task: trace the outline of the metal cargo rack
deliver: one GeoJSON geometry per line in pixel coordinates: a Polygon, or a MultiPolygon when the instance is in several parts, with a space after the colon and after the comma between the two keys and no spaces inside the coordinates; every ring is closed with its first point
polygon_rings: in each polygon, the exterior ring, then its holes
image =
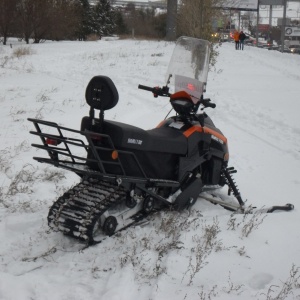
{"type": "Polygon", "coordinates": [[[180,183],[176,181],[148,178],[145,173],[135,154],[135,153],[115,148],[114,144],[109,135],[87,131],[81,131],[61,126],[56,123],[32,118],[27,119],[34,124],[36,130],[29,133],[40,137],[42,144],[31,144],[34,147],[48,152],[50,158],[40,157],[32,157],[40,163],[47,163],[65,169],[72,171],[82,177],[89,176],[108,180],[127,181],[146,184],[148,183],[155,186],[164,186],[177,187],[180,183]],[[139,170],[142,175],[141,177],[135,177],[127,175],[119,157],[119,155],[127,156],[132,158],[135,165],[139,170]],[[112,174],[107,170],[109,166],[116,166],[120,171],[120,175],[112,174]],[[101,153],[115,155],[115,158],[111,160],[104,159],[101,153]],[[105,147],[95,145],[95,141],[101,141],[105,141],[105,147]],[[97,165],[97,170],[90,168],[89,163],[97,165]],[[92,153],[94,158],[88,158],[88,151],[92,153]],[[51,134],[45,131],[52,130],[51,134]],[[76,153],[80,150],[80,154],[76,153]]]}

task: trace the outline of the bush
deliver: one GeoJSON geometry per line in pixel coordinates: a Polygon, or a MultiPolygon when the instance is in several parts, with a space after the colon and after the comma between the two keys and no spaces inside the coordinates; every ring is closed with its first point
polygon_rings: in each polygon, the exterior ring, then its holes
{"type": "Polygon", "coordinates": [[[34,54],[34,52],[31,48],[27,47],[20,47],[16,48],[13,52],[13,56],[19,58],[22,56],[34,54]]]}

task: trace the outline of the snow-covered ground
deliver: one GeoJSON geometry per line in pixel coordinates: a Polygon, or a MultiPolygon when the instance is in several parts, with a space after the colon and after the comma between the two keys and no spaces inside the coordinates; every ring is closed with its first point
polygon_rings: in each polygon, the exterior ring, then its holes
{"type": "MultiPolygon", "coordinates": [[[[50,231],[47,225],[48,208],[63,192],[80,180],[73,173],[35,162],[32,158],[38,151],[29,145],[39,141],[28,132],[34,128],[27,118],[31,117],[54,121],[65,126],[79,129],[82,116],[88,115],[89,108],[85,101],[85,86],[94,75],[106,75],[112,78],[118,88],[120,99],[117,106],[105,114],[105,118],[125,122],[147,129],[154,127],[164,118],[171,107],[165,98],[152,98],[150,93],[137,89],[138,83],[153,86],[164,84],[165,73],[175,43],[161,41],[117,40],[102,40],[95,42],[63,42],[24,46],[30,54],[18,57],[14,53],[21,48],[16,43],[0,48],[0,117],[1,121],[0,170],[0,300],[92,300],[105,299],[114,300],[253,299],[300,299],[300,213],[299,208],[300,176],[300,56],[250,47],[238,52],[231,43],[221,45],[217,66],[210,71],[206,96],[216,103],[217,107],[206,111],[229,140],[230,164],[239,169],[235,177],[242,195],[248,203],[258,207],[294,203],[295,211],[269,214],[235,215],[200,198],[190,212],[165,212],[154,216],[148,224],[125,230],[98,245],[85,249],[82,244],[59,233],[50,231]]],[[[225,198],[227,190],[219,191],[225,198]]]]}

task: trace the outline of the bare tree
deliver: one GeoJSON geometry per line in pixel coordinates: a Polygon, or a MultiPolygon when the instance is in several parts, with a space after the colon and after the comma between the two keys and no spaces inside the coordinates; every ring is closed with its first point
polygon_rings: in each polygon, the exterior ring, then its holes
{"type": "Polygon", "coordinates": [[[51,18],[54,13],[53,8],[53,4],[54,0],[34,0],[34,4],[31,17],[32,29],[33,30],[32,35],[33,40],[34,38],[34,43],[38,43],[46,37],[51,31],[53,25],[51,22],[51,18]]]}
{"type": "Polygon", "coordinates": [[[81,9],[76,0],[55,0],[51,9],[51,17],[49,26],[51,29],[49,33],[47,33],[46,38],[54,40],[73,39],[76,37],[76,32],[78,28],[80,21],[80,9],[81,9]]]}
{"type": "Polygon", "coordinates": [[[59,40],[64,39],[71,39],[75,37],[75,33],[78,28],[80,22],[79,17],[79,9],[81,9],[78,0],[18,0],[19,2],[17,9],[18,14],[19,30],[22,34],[22,36],[28,44],[30,38],[34,38],[34,43],[38,43],[42,40],[49,39],[59,40]]]}
{"type": "Polygon", "coordinates": [[[16,10],[17,2],[20,0],[0,0],[0,34],[3,38],[3,45],[6,45],[7,41],[7,38],[12,34],[13,26],[14,23],[16,18],[16,10]]]}
{"type": "Polygon", "coordinates": [[[28,45],[28,43],[33,31],[32,16],[34,14],[35,4],[35,0],[20,0],[17,7],[18,19],[20,24],[20,30],[22,34],[22,36],[25,40],[28,45]]]}
{"type": "Polygon", "coordinates": [[[221,5],[219,4],[220,0],[182,0],[182,4],[179,10],[177,23],[178,29],[178,33],[181,35],[185,35],[189,36],[203,39],[208,40],[212,40],[213,26],[213,20],[219,17],[221,13],[221,10],[215,8],[221,5]]]}
{"type": "Polygon", "coordinates": [[[122,16],[124,16],[124,21],[128,29],[133,31],[135,36],[140,36],[154,38],[161,37],[165,37],[166,19],[166,15],[155,15],[155,10],[151,8],[145,9],[136,9],[133,3],[128,3],[126,9],[126,13],[122,16]]]}

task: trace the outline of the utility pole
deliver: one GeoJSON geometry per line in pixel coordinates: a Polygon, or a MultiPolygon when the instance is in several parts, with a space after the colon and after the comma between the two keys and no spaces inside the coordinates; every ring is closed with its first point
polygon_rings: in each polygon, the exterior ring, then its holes
{"type": "Polygon", "coordinates": [[[256,31],[256,47],[258,47],[258,43],[259,29],[259,5],[258,3],[257,16],[256,31]]]}
{"type": "Polygon", "coordinates": [[[287,4],[287,0],[283,0],[283,7],[284,5],[283,16],[281,30],[281,51],[283,54],[284,48],[285,33],[286,21],[286,16],[287,4]]]}
{"type": "Polygon", "coordinates": [[[271,41],[271,35],[272,21],[272,5],[270,5],[269,16],[269,39],[268,37],[269,43],[270,41],[272,45],[273,43],[273,41],[271,41]]]}
{"type": "Polygon", "coordinates": [[[167,0],[167,11],[166,30],[166,39],[169,40],[175,40],[176,38],[176,26],[177,8],[177,0],[167,0]]]}

